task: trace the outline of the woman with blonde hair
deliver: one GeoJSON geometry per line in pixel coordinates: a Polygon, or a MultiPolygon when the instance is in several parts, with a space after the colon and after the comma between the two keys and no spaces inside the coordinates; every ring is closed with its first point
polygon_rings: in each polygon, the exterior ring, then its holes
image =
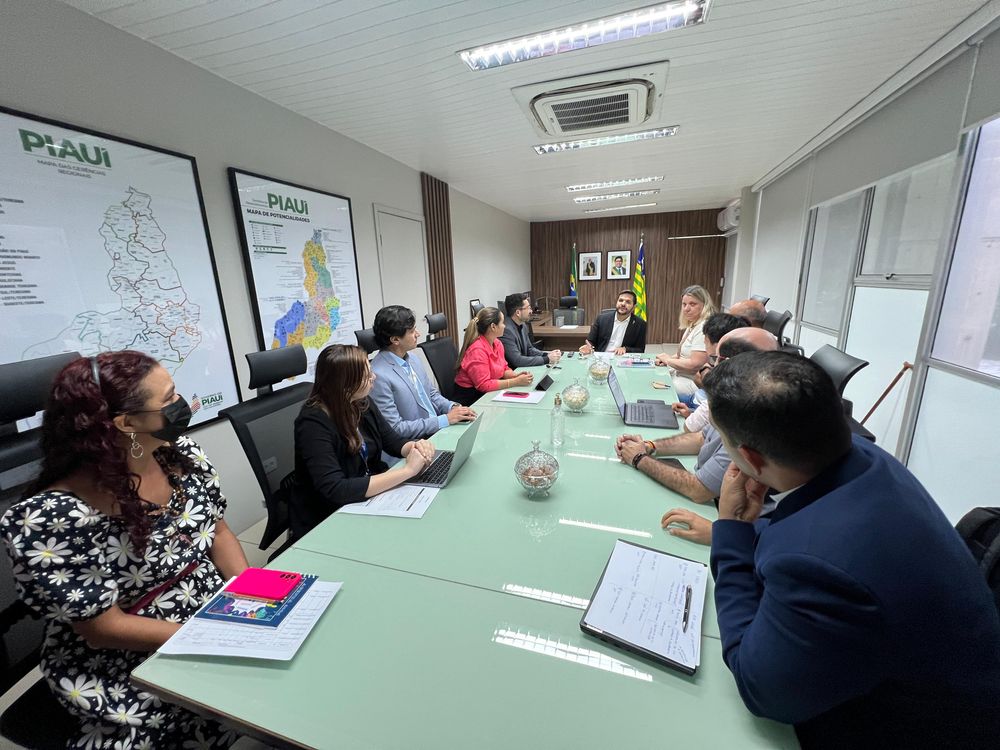
{"type": "Polygon", "coordinates": [[[485,307],[473,318],[466,330],[463,346],[459,355],[455,379],[455,398],[461,405],[470,406],[484,393],[532,383],[533,376],[527,372],[517,373],[510,368],[505,358],[504,347],[500,339],[505,327],[504,315],[495,307],[485,307]]]}
{"type": "Polygon", "coordinates": [[[657,355],[656,364],[670,367],[674,387],[680,400],[688,404],[698,388],[692,378],[708,360],[703,333],[703,324],[716,310],[708,292],[701,285],[692,285],[683,290],[678,322],[678,326],[683,333],[675,353],[671,355],[665,352],[657,355]]]}
{"type": "Polygon", "coordinates": [[[331,514],[346,504],[358,502],[390,489],[418,475],[433,459],[435,448],[427,440],[407,441],[388,425],[379,410],[370,408],[368,397],[375,379],[365,352],[357,346],[331,344],[319,353],[312,392],[301,409],[294,426],[295,482],[289,505],[290,534],[292,539],[298,539],[331,514]],[[391,469],[383,459],[383,452],[405,458],[391,469]]]}

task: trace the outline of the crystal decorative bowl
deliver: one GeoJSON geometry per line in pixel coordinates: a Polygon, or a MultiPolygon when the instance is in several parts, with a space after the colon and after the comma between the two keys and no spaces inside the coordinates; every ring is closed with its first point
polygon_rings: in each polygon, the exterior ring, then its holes
{"type": "Polygon", "coordinates": [[[558,477],[559,465],[554,456],[539,449],[540,441],[532,441],[532,450],[520,457],[516,462],[514,468],[515,475],[520,484],[528,493],[529,497],[535,497],[546,496],[558,477]]]}
{"type": "Polygon", "coordinates": [[[590,365],[588,369],[589,376],[595,384],[601,384],[606,382],[611,368],[610,361],[602,357],[596,357],[590,365]]]}
{"type": "Polygon", "coordinates": [[[584,386],[580,384],[579,379],[575,379],[573,384],[566,387],[561,393],[562,401],[569,410],[577,413],[582,412],[589,400],[589,390],[584,386]]]}

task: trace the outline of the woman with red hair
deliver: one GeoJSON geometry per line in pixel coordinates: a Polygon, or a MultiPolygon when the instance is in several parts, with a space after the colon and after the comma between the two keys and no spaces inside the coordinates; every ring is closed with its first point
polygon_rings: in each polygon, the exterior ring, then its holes
{"type": "Polygon", "coordinates": [[[71,747],[175,748],[194,740],[202,747],[229,747],[236,735],[219,724],[162,701],[130,684],[130,672],[165,642],[226,580],[248,567],[242,548],[221,517],[227,503],[220,492],[218,475],[198,445],[182,435],[192,415],[185,400],[176,392],[171,375],[152,358],[134,350],[77,359],[57,374],[42,425],[43,464],[40,476],[26,499],[13,506],[0,521],[21,599],[46,618],[47,631],[41,658],[42,674],[61,703],[82,722],[80,734],[71,747]]]}

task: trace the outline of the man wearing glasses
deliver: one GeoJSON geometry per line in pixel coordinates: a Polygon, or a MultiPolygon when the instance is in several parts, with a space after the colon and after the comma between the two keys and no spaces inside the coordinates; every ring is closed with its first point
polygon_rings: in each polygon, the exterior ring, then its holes
{"type": "Polygon", "coordinates": [[[499,339],[503,345],[506,360],[511,369],[543,365],[557,365],[561,357],[561,350],[542,351],[532,345],[526,324],[532,313],[531,301],[523,292],[507,295],[504,302],[506,310],[505,328],[499,339]]]}

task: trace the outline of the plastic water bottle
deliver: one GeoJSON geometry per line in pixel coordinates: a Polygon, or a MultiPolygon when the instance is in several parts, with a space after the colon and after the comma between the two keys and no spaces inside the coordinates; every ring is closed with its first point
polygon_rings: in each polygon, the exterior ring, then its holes
{"type": "Polygon", "coordinates": [[[559,447],[563,444],[565,414],[562,409],[562,401],[560,395],[556,393],[553,408],[551,412],[551,442],[554,447],[559,447]]]}

